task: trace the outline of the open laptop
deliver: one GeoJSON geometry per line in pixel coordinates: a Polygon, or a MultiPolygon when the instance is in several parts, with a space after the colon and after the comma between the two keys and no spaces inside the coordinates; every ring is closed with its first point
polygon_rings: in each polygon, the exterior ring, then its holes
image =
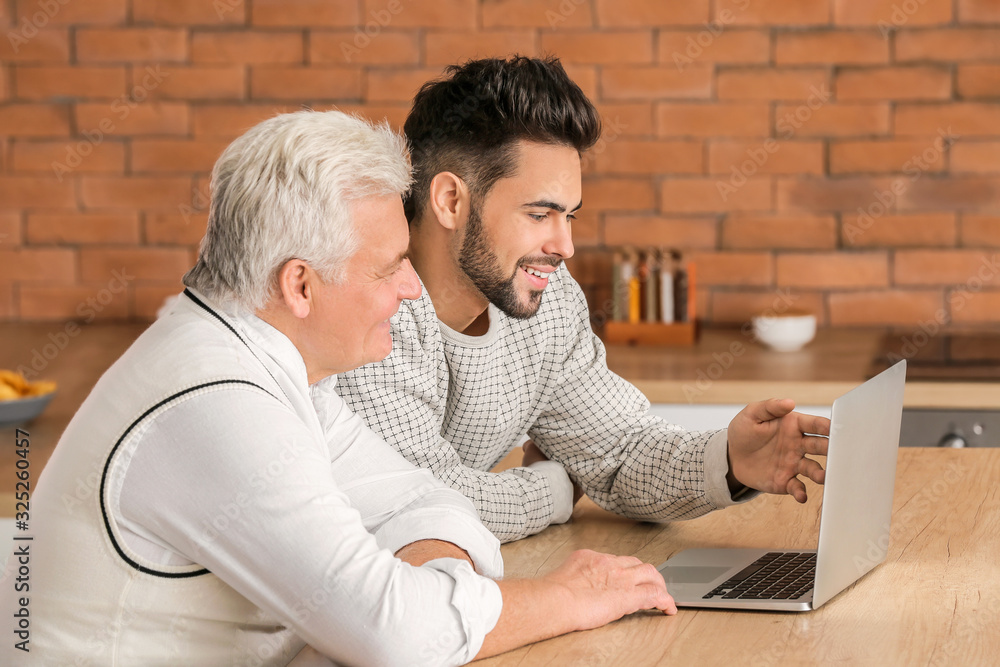
{"type": "Polygon", "coordinates": [[[906,368],[905,359],[837,399],[833,404],[818,545],[817,550],[751,549],[691,549],[680,552],[658,567],[676,604],[683,607],[786,611],[815,610],[885,560],[888,547],[906,368]]]}

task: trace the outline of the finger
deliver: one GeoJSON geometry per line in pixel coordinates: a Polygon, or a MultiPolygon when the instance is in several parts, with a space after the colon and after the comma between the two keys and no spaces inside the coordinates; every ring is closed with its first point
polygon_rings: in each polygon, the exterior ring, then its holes
{"type": "Polygon", "coordinates": [[[790,495],[799,503],[805,503],[807,500],[807,495],[804,483],[796,477],[792,477],[786,485],[786,492],[790,495]]]}
{"type": "Polygon", "coordinates": [[[804,453],[813,455],[826,456],[828,452],[829,438],[820,436],[803,436],[801,448],[804,453]]]}
{"type": "Polygon", "coordinates": [[[522,450],[527,453],[530,449],[535,448],[535,444],[534,446],[533,440],[530,439],[525,441],[522,445],[522,450]]]}
{"type": "Polygon", "coordinates": [[[807,477],[814,482],[821,484],[825,482],[825,471],[817,461],[807,458],[803,458],[798,466],[798,474],[807,477]]]}
{"type": "Polygon", "coordinates": [[[756,421],[761,422],[771,421],[782,417],[793,411],[795,406],[794,400],[789,398],[781,399],[776,399],[772,398],[758,403],[752,404],[752,414],[756,421]]]}
{"type": "Polygon", "coordinates": [[[830,421],[827,417],[797,413],[798,421],[798,427],[801,432],[818,435],[828,436],[830,432],[830,421]]]}

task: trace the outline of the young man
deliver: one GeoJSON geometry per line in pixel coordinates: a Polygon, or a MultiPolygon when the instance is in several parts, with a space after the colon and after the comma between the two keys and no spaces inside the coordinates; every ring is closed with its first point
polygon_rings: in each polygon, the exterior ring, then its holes
{"type": "Polygon", "coordinates": [[[503,573],[498,541],[479,522],[471,502],[399,456],[350,412],[333,391],[336,374],[385,357],[392,345],[388,321],[402,300],[419,296],[419,284],[407,259],[408,232],[400,196],[411,182],[402,139],[392,132],[336,112],[305,112],[272,118],[235,141],[216,163],[209,225],[196,266],[185,277],[187,288],[170,313],[154,323],[101,379],[66,429],[32,496],[32,541],[16,543],[30,554],[30,584],[14,586],[22,558],[16,551],[0,584],[0,616],[17,621],[14,609],[31,610],[23,634],[3,642],[4,665],[241,665],[456,664],[573,630],[596,627],[640,608],[675,609],[658,572],[637,560],[579,551],[552,574],[538,580],[492,581],[503,573]]]}
{"type": "Polygon", "coordinates": [[[568,519],[580,490],[606,509],[641,520],[690,519],[759,491],[791,494],[802,503],[806,494],[800,474],[821,483],[823,468],[805,454],[826,454],[826,439],[805,434],[828,434],[829,420],[792,413],[792,400],[773,400],[749,405],[724,431],[689,432],[648,415],[648,403],[637,389],[607,369],[603,344],[592,331],[584,295],[561,263],[573,254],[571,223],[582,203],[580,156],[600,138],[600,119],[592,104],[567,76],[557,60],[482,60],[451,67],[447,78],[424,85],[405,124],[416,182],[406,203],[411,232],[410,257],[425,289],[419,298],[407,303],[393,320],[395,348],[385,360],[343,375],[337,389],[346,402],[410,461],[428,469],[473,500],[485,524],[503,541],[521,538],[568,519]],[[522,467],[495,474],[488,471],[515,447],[525,432],[532,438],[522,467]]]}

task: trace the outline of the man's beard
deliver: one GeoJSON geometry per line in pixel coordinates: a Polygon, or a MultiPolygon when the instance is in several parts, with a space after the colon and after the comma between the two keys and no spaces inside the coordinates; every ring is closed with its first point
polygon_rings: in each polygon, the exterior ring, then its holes
{"type": "Polygon", "coordinates": [[[495,306],[510,317],[517,319],[528,319],[536,314],[541,304],[543,290],[529,290],[526,304],[520,299],[515,284],[516,275],[523,263],[558,266],[562,261],[543,256],[529,260],[527,256],[520,258],[510,275],[505,275],[499,260],[493,251],[486,237],[478,207],[473,205],[470,212],[460,252],[459,265],[476,288],[495,306]]]}

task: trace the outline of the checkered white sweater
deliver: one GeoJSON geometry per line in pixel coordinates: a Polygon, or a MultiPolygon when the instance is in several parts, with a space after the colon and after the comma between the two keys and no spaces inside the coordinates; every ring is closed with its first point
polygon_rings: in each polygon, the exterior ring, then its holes
{"type": "Polygon", "coordinates": [[[545,528],[553,517],[553,496],[547,476],[524,466],[499,473],[488,472],[528,434],[549,458],[562,464],[568,473],[599,506],[634,519],[659,521],[693,518],[732,502],[725,485],[725,432],[690,432],[647,414],[649,403],[635,387],[607,369],[604,344],[592,332],[584,294],[564,266],[552,275],[537,315],[527,320],[512,319],[490,305],[490,329],[485,335],[470,338],[441,324],[426,289],[417,300],[405,302],[392,320],[393,350],[385,360],[339,376],[336,389],[355,412],[414,464],[433,470],[438,477],[473,500],[485,525],[502,541],[516,540],[545,528]],[[706,446],[718,441],[715,454],[706,457],[706,446]]]}

